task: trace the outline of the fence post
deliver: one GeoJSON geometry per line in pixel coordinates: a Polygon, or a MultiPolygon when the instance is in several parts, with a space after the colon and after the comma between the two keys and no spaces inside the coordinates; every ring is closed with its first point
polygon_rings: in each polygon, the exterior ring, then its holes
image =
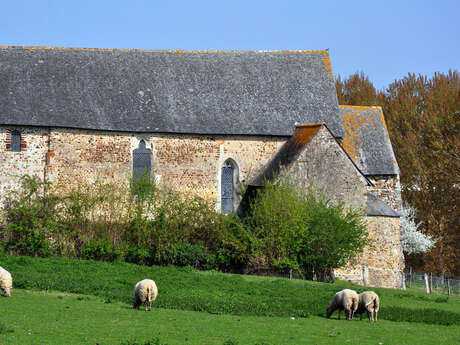
{"type": "Polygon", "coordinates": [[[292,280],[292,267],[289,271],[289,279],[292,280]]]}
{"type": "Polygon", "coordinates": [[[362,277],[363,285],[366,286],[367,286],[366,271],[366,265],[364,264],[362,264],[362,277]]]}
{"type": "Polygon", "coordinates": [[[430,273],[430,287],[429,285],[430,289],[430,293],[433,293],[433,284],[432,277],[432,273],[430,273]]]}
{"type": "Polygon", "coordinates": [[[413,287],[412,286],[412,267],[409,267],[409,288],[413,287]]]}
{"type": "Polygon", "coordinates": [[[427,295],[428,294],[430,294],[429,282],[428,278],[428,274],[426,273],[424,273],[424,278],[426,290],[427,295]]]}
{"type": "Polygon", "coordinates": [[[451,291],[450,280],[448,277],[447,281],[448,291],[448,296],[452,295],[451,294],[451,291]]]}

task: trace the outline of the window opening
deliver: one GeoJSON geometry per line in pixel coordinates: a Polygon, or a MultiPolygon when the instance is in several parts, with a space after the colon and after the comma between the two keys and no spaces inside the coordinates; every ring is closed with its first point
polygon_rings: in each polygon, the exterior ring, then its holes
{"type": "Polygon", "coordinates": [[[10,147],[12,152],[20,152],[21,150],[21,134],[19,131],[15,130],[11,132],[11,145],[10,147]]]}
{"type": "Polygon", "coordinates": [[[234,212],[234,200],[235,202],[234,193],[234,167],[232,163],[227,160],[222,168],[221,177],[221,209],[222,213],[227,214],[234,212]]]}
{"type": "Polygon", "coordinates": [[[146,144],[144,140],[140,140],[138,148],[133,150],[133,176],[134,182],[150,177],[151,173],[152,165],[152,153],[150,149],[146,148],[146,144]]]}

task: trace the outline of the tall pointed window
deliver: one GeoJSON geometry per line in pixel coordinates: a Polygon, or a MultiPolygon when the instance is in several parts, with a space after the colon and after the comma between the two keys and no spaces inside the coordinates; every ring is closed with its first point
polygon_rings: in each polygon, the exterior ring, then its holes
{"type": "Polygon", "coordinates": [[[221,212],[225,214],[233,213],[235,211],[237,203],[237,199],[235,187],[237,182],[238,176],[238,170],[235,162],[229,159],[225,161],[221,171],[221,212]]]}
{"type": "Polygon", "coordinates": [[[152,152],[150,149],[146,148],[146,144],[144,140],[140,140],[138,148],[133,150],[133,176],[134,182],[150,177],[151,173],[152,165],[152,152]]]}
{"type": "Polygon", "coordinates": [[[21,134],[19,131],[15,130],[11,132],[11,145],[10,147],[11,151],[16,152],[20,152],[21,150],[21,134]]]}

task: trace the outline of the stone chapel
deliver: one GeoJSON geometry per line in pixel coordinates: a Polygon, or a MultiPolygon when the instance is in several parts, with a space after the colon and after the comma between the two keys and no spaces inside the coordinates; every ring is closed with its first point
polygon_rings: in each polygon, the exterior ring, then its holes
{"type": "Polygon", "coordinates": [[[301,188],[313,184],[333,200],[364,209],[373,246],[366,249],[357,262],[334,272],[337,276],[363,285],[402,288],[404,261],[400,241],[400,224],[398,211],[401,205],[399,170],[393,151],[381,107],[358,107],[338,104],[328,51],[165,51],[32,47],[0,47],[0,203],[10,189],[18,188],[18,177],[24,174],[35,175],[52,182],[77,184],[100,179],[122,183],[139,172],[146,171],[174,189],[193,192],[214,202],[218,210],[225,213],[236,212],[239,202],[236,192],[241,182],[252,188],[261,188],[263,180],[283,171],[294,178],[301,188]]]}

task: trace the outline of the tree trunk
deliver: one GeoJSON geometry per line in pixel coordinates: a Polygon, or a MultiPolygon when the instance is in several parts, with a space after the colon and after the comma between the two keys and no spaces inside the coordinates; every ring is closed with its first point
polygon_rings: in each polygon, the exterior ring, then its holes
{"type": "Polygon", "coordinates": [[[334,273],[333,268],[327,267],[326,268],[322,268],[316,271],[317,280],[321,282],[335,283],[334,282],[334,273]]]}

